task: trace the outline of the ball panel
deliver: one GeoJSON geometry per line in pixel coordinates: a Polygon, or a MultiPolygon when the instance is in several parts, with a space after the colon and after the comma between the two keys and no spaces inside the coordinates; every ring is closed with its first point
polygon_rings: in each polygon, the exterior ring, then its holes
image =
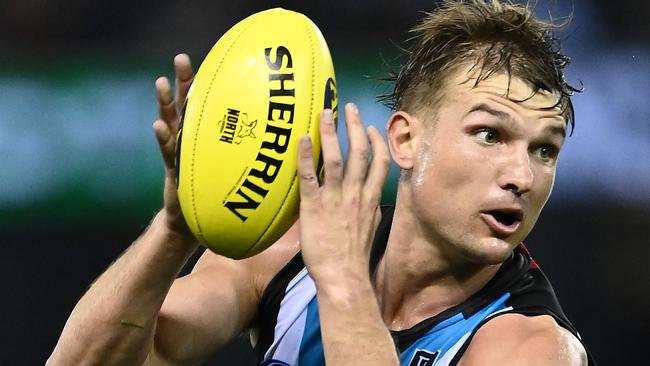
{"type": "MultiPolygon", "coordinates": [[[[318,129],[320,111],[324,108],[324,95],[319,87],[323,82],[323,75],[326,79],[334,78],[333,65],[327,46],[320,32],[313,22],[304,16],[302,20],[304,25],[307,44],[301,53],[309,56],[309,62],[304,63],[305,68],[309,68],[310,80],[309,94],[310,103],[305,105],[309,110],[309,115],[305,117],[308,122],[296,137],[293,154],[297,157],[297,151],[298,139],[305,134],[309,134],[312,139],[315,155],[320,149],[320,141],[318,129]],[[321,52],[321,47],[325,47],[325,53],[321,52]],[[304,52],[306,48],[310,52],[304,52]]],[[[267,230],[247,255],[252,255],[262,251],[281,236],[291,227],[298,217],[299,203],[299,190],[297,172],[297,160],[293,159],[291,169],[294,174],[291,178],[291,185],[284,203],[287,207],[280,207],[275,218],[267,230]]]]}
{"type": "Polygon", "coordinates": [[[190,228],[200,242],[205,245],[206,243],[197,213],[197,201],[202,203],[203,199],[197,200],[195,196],[196,180],[196,162],[200,160],[196,157],[199,144],[197,140],[199,129],[201,125],[203,114],[206,108],[207,96],[212,87],[216,75],[221,67],[224,59],[232,49],[238,39],[247,28],[254,23],[255,19],[264,15],[260,13],[250,16],[238,23],[226,32],[215,45],[204,60],[196,74],[191,87],[188,93],[186,105],[183,117],[183,134],[186,141],[180,148],[178,188],[178,192],[181,209],[190,228]]]}
{"type": "MultiPolygon", "coordinates": [[[[291,23],[284,21],[276,33],[265,30],[278,23],[268,24],[261,20],[246,30],[256,37],[242,36],[235,50],[224,60],[222,79],[217,79],[217,85],[236,85],[225,92],[208,96],[210,100],[237,103],[248,102],[248,115],[255,115],[258,129],[257,137],[244,139],[256,146],[244,146],[243,140],[239,146],[236,140],[239,133],[234,136],[234,143],[217,145],[220,149],[214,155],[237,156],[250,163],[226,193],[222,202],[234,215],[227,215],[227,222],[223,222],[221,215],[213,215],[215,219],[222,219],[221,225],[210,224],[211,236],[215,238],[254,243],[267,231],[267,227],[259,225],[259,219],[267,220],[268,212],[278,212],[287,196],[280,188],[288,185],[286,172],[295,171],[295,162],[293,158],[297,153],[292,141],[305,132],[300,127],[304,125],[292,122],[308,119],[311,112],[295,101],[307,99],[304,92],[311,89],[311,74],[300,68],[307,63],[302,59],[310,55],[290,51],[305,48],[305,41],[300,38],[291,39],[285,36],[291,23]],[[249,69],[258,72],[229,73],[228,70],[240,70],[243,63],[249,69]],[[277,95],[270,97],[270,93],[292,91],[294,95],[277,95]],[[267,94],[256,98],[250,93],[257,90],[267,94]],[[253,211],[246,208],[248,203],[260,204],[253,211]],[[228,228],[239,224],[242,230],[234,232],[228,228]],[[273,76],[282,76],[280,80],[268,80],[273,76]],[[281,46],[261,48],[264,44],[281,46]],[[258,86],[268,84],[268,88],[263,89],[258,86]],[[251,105],[250,99],[260,102],[251,105]],[[250,107],[257,106],[258,111],[250,107]],[[270,184],[277,188],[272,190],[270,184]]],[[[232,171],[240,162],[235,160],[233,166],[225,165],[219,171],[232,171]]],[[[199,213],[199,217],[209,217],[210,209],[206,207],[206,213],[199,213]]],[[[200,166],[197,171],[215,171],[214,167],[204,169],[200,166]]],[[[244,120],[233,118],[233,123],[246,124],[244,120]]],[[[200,130],[200,136],[213,135],[200,130]]],[[[214,146],[200,141],[201,146],[214,146]]],[[[196,178],[207,182],[208,177],[196,178]]]]}
{"type": "Polygon", "coordinates": [[[179,197],[188,224],[201,243],[216,252],[234,258],[241,258],[260,252],[278,239],[296,221],[298,209],[298,192],[296,172],[298,139],[308,132],[312,137],[316,150],[320,151],[318,135],[318,116],[323,107],[323,91],[319,86],[334,78],[332,63],[322,36],[313,23],[300,13],[274,9],[253,15],[232,28],[212,49],[200,67],[189,95],[184,120],[180,162],[179,197]]]}

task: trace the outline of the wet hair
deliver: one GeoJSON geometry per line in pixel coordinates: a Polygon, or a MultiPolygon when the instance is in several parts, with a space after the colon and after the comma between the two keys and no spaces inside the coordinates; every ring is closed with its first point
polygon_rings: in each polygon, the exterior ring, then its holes
{"type": "Polygon", "coordinates": [[[424,108],[435,109],[443,96],[445,83],[450,75],[462,66],[470,65],[477,78],[473,86],[495,74],[505,72],[509,79],[515,77],[527,82],[533,91],[531,97],[541,90],[551,92],[558,96],[558,103],[547,108],[551,109],[560,106],[568,124],[574,128],[574,110],[570,96],[582,90],[569,85],[565,80],[563,70],[571,60],[560,51],[560,41],[554,37],[553,32],[567,25],[571,17],[566,18],[560,23],[555,23],[553,19],[546,21],[535,18],[530,4],[522,5],[495,0],[443,0],[438,8],[425,16],[423,20],[411,30],[413,36],[403,50],[407,59],[397,72],[393,72],[385,79],[395,83],[391,93],[378,97],[381,101],[393,110],[402,110],[412,113],[418,113],[424,108]]]}

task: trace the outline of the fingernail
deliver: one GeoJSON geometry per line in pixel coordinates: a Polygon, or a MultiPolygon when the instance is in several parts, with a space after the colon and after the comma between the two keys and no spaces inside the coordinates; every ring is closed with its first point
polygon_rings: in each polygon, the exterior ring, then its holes
{"type": "Polygon", "coordinates": [[[330,122],[332,121],[332,110],[330,109],[326,109],[324,110],[323,111],[323,116],[325,120],[325,121],[330,122]]]}
{"type": "Polygon", "coordinates": [[[301,137],[300,142],[303,146],[308,146],[311,142],[310,136],[308,135],[303,135],[305,136],[301,137]]]}
{"type": "Polygon", "coordinates": [[[357,113],[359,112],[357,107],[355,103],[348,103],[348,106],[353,113],[357,113]]]}

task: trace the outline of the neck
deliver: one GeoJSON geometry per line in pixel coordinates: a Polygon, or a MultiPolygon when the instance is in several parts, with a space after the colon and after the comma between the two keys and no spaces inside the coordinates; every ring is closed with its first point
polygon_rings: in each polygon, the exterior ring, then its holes
{"type": "Polygon", "coordinates": [[[398,198],[386,250],[376,272],[376,289],[384,321],[391,330],[407,329],[423,320],[435,315],[466,300],[484,286],[500,268],[500,264],[488,265],[474,262],[454,251],[453,246],[427,228],[398,198]]]}

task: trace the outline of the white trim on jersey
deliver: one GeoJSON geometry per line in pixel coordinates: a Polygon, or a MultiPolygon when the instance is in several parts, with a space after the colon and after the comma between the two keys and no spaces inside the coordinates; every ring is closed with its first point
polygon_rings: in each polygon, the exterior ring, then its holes
{"type": "Polygon", "coordinates": [[[468,339],[472,332],[467,332],[450,348],[438,359],[434,363],[433,365],[438,366],[448,366],[451,361],[461,348],[468,339]]]}
{"type": "Polygon", "coordinates": [[[274,359],[282,361],[294,366],[298,366],[300,346],[304,331],[307,314],[308,304],[316,294],[316,289],[313,280],[308,276],[307,269],[303,268],[289,283],[286,288],[284,298],[282,299],[277,318],[278,320],[274,329],[274,339],[273,343],[265,353],[264,360],[274,359]]]}

